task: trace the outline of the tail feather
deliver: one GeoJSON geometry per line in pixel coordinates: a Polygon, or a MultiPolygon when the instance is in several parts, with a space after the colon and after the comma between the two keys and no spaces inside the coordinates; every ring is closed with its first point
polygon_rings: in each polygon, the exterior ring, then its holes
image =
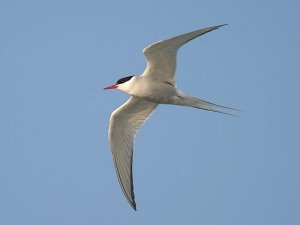
{"type": "Polygon", "coordinates": [[[232,108],[219,105],[206,101],[193,97],[189,96],[182,92],[178,92],[178,96],[177,94],[176,99],[174,102],[174,104],[179,105],[197,108],[201,109],[215,112],[219,113],[228,114],[226,115],[237,116],[233,113],[239,111],[241,111],[240,110],[232,108]]]}
{"type": "Polygon", "coordinates": [[[237,116],[234,113],[234,111],[240,111],[240,110],[232,108],[219,105],[206,101],[192,97],[195,102],[194,106],[191,107],[193,107],[201,109],[215,112],[219,113],[228,114],[226,115],[237,116]]]}

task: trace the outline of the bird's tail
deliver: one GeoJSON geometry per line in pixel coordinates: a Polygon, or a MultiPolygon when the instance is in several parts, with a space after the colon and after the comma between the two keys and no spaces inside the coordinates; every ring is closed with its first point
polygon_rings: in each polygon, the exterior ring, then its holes
{"type": "Polygon", "coordinates": [[[219,105],[206,101],[190,96],[189,96],[182,92],[178,92],[178,94],[174,103],[174,104],[179,105],[197,108],[210,111],[221,113],[229,115],[236,116],[234,113],[235,112],[240,111],[240,110],[232,108],[219,105]]]}

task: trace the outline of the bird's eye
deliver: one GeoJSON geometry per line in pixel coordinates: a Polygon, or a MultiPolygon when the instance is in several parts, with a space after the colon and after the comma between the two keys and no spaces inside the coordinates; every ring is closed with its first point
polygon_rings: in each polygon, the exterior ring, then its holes
{"type": "Polygon", "coordinates": [[[121,84],[126,82],[130,80],[133,76],[129,76],[122,78],[117,81],[116,84],[121,84]]]}

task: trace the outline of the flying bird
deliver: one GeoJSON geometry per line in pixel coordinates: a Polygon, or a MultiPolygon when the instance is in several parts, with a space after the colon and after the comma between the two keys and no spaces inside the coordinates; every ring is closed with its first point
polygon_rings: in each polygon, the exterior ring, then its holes
{"type": "Polygon", "coordinates": [[[132,168],[134,139],[138,129],[143,125],[159,104],[169,104],[192,107],[211,111],[233,115],[231,111],[235,109],[218,105],[190,96],[183,92],[177,89],[175,80],[176,58],[178,49],[186,43],[204,34],[217,29],[228,24],[220,25],[198,30],[181,35],[165,40],[153,43],[142,50],[148,63],[143,74],[136,76],[128,76],[120,79],[113,85],[104,88],[104,90],[111,89],[117,89],[126,93],[131,96],[128,101],[111,113],[109,127],[108,136],[116,172],[120,185],[125,196],[132,208],[136,210],[135,196],[134,195],[132,168]]]}

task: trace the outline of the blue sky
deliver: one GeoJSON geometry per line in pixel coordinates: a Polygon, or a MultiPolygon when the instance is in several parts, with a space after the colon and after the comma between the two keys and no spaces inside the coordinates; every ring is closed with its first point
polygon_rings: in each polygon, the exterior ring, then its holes
{"type": "Polygon", "coordinates": [[[0,105],[0,224],[6,225],[101,224],[174,224],[249,225],[284,224],[295,225],[300,223],[299,136],[300,52],[299,1],[190,1],[28,1],[16,1],[0,0],[0,105]],[[220,114],[183,107],[161,105],[140,131],[136,140],[134,160],[134,178],[137,212],[132,210],[123,195],[116,178],[107,137],[109,114],[129,97],[119,91],[101,91],[107,86],[124,76],[142,73],[146,63],[141,50],[152,42],[194,30],[225,23],[229,25],[192,41],[181,49],[178,56],[177,84],[180,89],[194,96],[222,105],[238,108],[242,111],[237,118],[220,114]]]}

